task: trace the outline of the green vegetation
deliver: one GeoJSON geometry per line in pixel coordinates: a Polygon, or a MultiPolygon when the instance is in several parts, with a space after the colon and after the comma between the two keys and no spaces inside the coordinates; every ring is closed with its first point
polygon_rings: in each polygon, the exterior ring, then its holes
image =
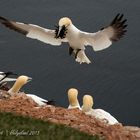
{"type": "Polygon", "coordinates": [[[67,127],[63,125],[56,125],[56,124],[45,121],[30,118],[21,116],[17,116],[10,113],[0,113],[0,140],[99,140],[98,136],[91,136],[89,135],[72,128],[67,127]]]}

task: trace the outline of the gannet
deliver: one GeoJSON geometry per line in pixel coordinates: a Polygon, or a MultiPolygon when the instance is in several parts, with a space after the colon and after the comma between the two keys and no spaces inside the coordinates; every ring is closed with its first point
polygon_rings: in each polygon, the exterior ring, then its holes
{"type": "MultiPolygon", "coordinates": [[[[32,80],[32,78],[27,76],[21,75],[23,76],[19,76],[16,81],[12,88],[7,92],[11,95],[17,94],[22,87],[24,85],[32,80]]],[[[36,102],[39,106],[48,105],[46,104],[50,104],[54,101],[48,101],[33,94],[26,94],[27,96],[34,100],[34,102],[36,102]]]]}
{"type": "Polygon", "coordinates": [[[72,109],[77,108],[81,110],[79,102],[77,98],[78,94],[78,90],[74,88],[72,88],[68,90],[68,96],[69,104],[68,109],[72,109]]]}
{"type": "Polygon", "coordinates": [[[93,100],[92,96],[88,95],[84,95],[83,99],[83,103],[82,110],[85,114],[93,116],[98,119],[104,121],[108,124],[111,125],[119,123],[111,114],[107,112],[102,109],[92,109],[93,105],[93,100]]]}
{"type": "Polygon", "coordinates": [[[16,78],[9,78],[9,76],[14,76],[12,75],[16,76],[15,75],[17,76],[18,75],[12,72],[0,72],[0,87],[7,83],[8,82],[12,81],[16,81],[16,78]]]}
{"type": "Polygon", "coordinates": [[[90,33],[86,32],[80,30],[73,24],[71,19],[67,17],[64,17],[59,20],[58,25],[55,30],[48,29],[32,24],[28,24],[12,21],[7,19],[3,17],[0,17],[0,22],[7,27],[20,33],[30,38],[39,40],[45,43],[47,43],[53,45],[60,45],[64,42],[68,42],[69,46],[69,55],[73,55],[75,56],[75,60],[81,64],[82,63],[87,63],[87,64],[91,63],[91,62],[85,53],[85,46],[89,45],[92,46],[93,50],[95,51],[99,51],[107,48],[113,43],[111,42],[118,41],[125,34],[127,25],[125,24],[127,20],[123,18],[123,14],[117,14],[116,16],[109,25],[94,33],[90,33]]]}

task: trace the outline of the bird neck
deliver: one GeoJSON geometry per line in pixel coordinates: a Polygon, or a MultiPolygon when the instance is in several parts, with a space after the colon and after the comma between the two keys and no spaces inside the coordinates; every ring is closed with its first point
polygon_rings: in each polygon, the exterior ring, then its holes
{"type": "Polygon", "coordinates": [[[83,113],[84,112],[88,112],[92,110],[92,107],[88,105],[83,105],[82,108],[83,113]]]}
{"type": "Polygon", "coordinates": [[[16,82],[15,83],[13,86],[8,92],[12,94],[18,93],[22,85],[16,82]]]}
{"type": "Polygon", "coordinates": [[[78,100],[76,99],[69,99],[69,100],[71,107],[78,106],[80,106],[78,100]]]}
{"type": "Polygon", "coordinates": [[[68,28],[68,32],[72,32],[77,33],[79,30],[77,27],[72,24],[67,27],[68,28]]]}

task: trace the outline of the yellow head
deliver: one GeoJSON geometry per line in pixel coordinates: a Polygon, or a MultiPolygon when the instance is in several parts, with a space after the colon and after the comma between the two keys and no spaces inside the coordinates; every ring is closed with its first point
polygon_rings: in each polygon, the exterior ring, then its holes
{"type": "Polygon", "coordinates": [[[69,104],[74,107],[75,106],[79,106],[79,103],[77,98],[78,94],[78,90],[74,88],[72,88],[68,90],[68,96],[69,104]]]}
{"type": "Polygon", "coordinates": [[[17,93],[18,93],[22,86],[26,84],[28,82],[32,80],[33,79],[27,76],[21,75],[23,76],[19,76],[13,86],[8,92],[12,94],[17,93]]]}
{"type": "Polygon", "coordinates": [[[61,28],[64,24],[65,27],[67,27],[72,24],[72,23],[71,19],[67,17],[64,17],[60,19],[59,21],[59,25],[61,28]]]}
{"type": "Polygon", "coordinates": [[[83,99],[83,103],[82,110],[83,112],[87,112],[91,110],[93,106],[94,102],[93,104],[93,97],[89,95],[84,95],[83,99]]]}

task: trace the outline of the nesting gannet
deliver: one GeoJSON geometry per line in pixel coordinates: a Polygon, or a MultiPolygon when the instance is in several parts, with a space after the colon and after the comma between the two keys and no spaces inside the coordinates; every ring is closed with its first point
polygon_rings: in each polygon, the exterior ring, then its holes
{"type": "Polygon", "coordinates": [[[61,45],[62,42],[68,42],[69,46],[69,53],[70,55],[74,54],[75,58],[75,60],[81,64],[82,63],[87,63],[87,64],[91,63],[85,53],[85,46],[89,45],[93,47],[94,51],[99,51],[107,48],[113,43],[111,42],[118,41],[124,35],[126,31],[125,28],[128,26],[124,23],[128,20],[124,19],[123,20],[123,15],[117,14],[117,15],[112,21],[109,25],[103,28],[97,32],[96,33],[92,33],[84,32],[75,27],[70,18],[66,17],[61,18],[59,21],[58,26],[56,26],[56,30],[52,30],[44,28],[41,27],[33,24],[28,24],[12,21],[2,17],[0,17],[0,22],[5,25],[5,26],[18,32],[30,38],[39,40],[45,43],[47,43],[53,45],[61,45]]]}
{"type": "MultiPolygon", "coordinates": [[[[19,76],[16,81],[12,88],[7,92],[12,95],[13,95],[19,92],[19,91],[22,87],[24,85],[33,79],[27,76],[21,75],[23,76],[19,76]]],[[[35,102],[40,106],[47,105],[45,104],[50,104],[54,101],[48,101],[33,94],[26,94],[26,95],[34,100],[34,102],[35,102]]]]}
{"type": "Polygon", "coordinates": [[[0,87],[4,85],[6,83],[12,81],[16,81],[16,78],[9,78],[9,76],[17,75],[16,76],[18,75],[12,72],[0,72],[0,87]]]}
{"type": "Polygon", "coordinates": [[[69,104],[68,109],[80,108],[79,109],[81,110],[79,102],[77,98],[78,94],[78,90],[74,88],[72,88],[68,90],[68,96],[69,104]]]}
{"type": "Polygon", "coordinates": [[[102,120],[111,125],[118,123],[119,123],[111,114],[101,109],[92,109],[93,105],[93,100],[92,96],[88,95],[84,95],[83,100],[83,102],[82,111],[86,113],[85,114],[93,116],[98,119],[102,120]]]}

